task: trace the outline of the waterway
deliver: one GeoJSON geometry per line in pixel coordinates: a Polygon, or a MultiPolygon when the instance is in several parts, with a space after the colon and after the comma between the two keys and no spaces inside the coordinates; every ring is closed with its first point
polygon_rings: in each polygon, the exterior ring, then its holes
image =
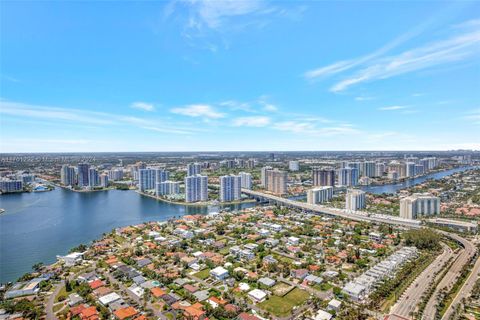
{"type": "MultiPolygon", "coordinates": [[[[102,192],[82,193],[57,188],[50,192],[0,195],[0,207],[6,210],[0,217],[0,283],[15,280],[25,273],[31,271],[31,266],[37,262],[50,263],[54,262],[57,255],[66,254],[70,248],[82,243],[86,244],[117,227],[152,221],[162,221],[188,214],[205,214],[209,212],[219,211],[219,207],[209,206],[197,207],[166,203],[148,197],[142,196],[133,191],[126,191],[114,190],[102,192]]],[[[233,210],[254,206],[255,202],[226,206],[233,210]]]]}
{"type": "Polygon", "coordinates": [[[361,186],[360,188],[364,191],[375,194],[381,194],[385,193],[390,194],[394,194],[400,190],[411,187],[415,185],[421,184],[427,180],[438,180],[457,172],[465,171],[466,170],[476,168],[474,167],[459,167],[453,169],[437,172],[425,175],[420,177],[407,179],[401,182],[395,183],[376,186],[361,186]]]}

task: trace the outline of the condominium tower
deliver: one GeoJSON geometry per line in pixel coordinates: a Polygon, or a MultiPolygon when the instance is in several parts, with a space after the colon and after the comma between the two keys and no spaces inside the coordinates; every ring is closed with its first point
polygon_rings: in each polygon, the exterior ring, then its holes
{"type": "Polygon", "coordinates": [[[241,183],[242,183],[240,175],[226,175],[220,177],[220,202],[228,202],[238,200],[241,198],[241,183]]]}

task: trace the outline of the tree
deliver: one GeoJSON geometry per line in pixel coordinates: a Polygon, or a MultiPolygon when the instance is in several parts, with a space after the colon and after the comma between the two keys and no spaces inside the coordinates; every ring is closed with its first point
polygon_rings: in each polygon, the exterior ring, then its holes
{"type": "Polygon", "coordinates": [[[37,262],[39,263],[35,263],[32,267],[32,269],[36,271],[37,272],[38,272],[42,270],[44,265],[43,262],[37,262]]]}

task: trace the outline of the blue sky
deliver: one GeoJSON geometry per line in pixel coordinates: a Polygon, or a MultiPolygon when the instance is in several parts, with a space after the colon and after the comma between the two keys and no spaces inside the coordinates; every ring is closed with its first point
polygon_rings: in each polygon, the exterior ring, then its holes
{"type": "Polygon", "coordinates": [[[2,2],[0,13],[0,134],[1,152],[124,151],[281,150],[440,150],[464,148],[480,149],[480,3],[472,1],[451,2],[419,1],[307,1],[196,1],[162,2],[112,2],[108,1],[66,2],[2,2]]]}

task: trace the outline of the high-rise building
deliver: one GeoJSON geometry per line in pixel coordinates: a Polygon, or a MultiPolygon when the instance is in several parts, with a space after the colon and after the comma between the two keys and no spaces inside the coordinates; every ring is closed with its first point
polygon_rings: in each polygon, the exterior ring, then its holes
{"type": "Polygon", "coordinates": [[[359,174],[358,169],[349,167],[345,168],[341,168],[337,170],[338,180],[338,185],[341,186],[354,186],[358,185],[359,178],[359,174]]]}
{"type": "Polygon", "coordinates": [[[394,162],[390,162],[392,163],[388,164],[388,172],[394,171],[397,172],[398,176],[398,178],[402,178],[406,177],[406,167],[405,163],[394,162]]]}
{"type": "Polygon", "coordinates": [[[309,189],[307,192],[307,203],[312,204],[317,204],[332,200],[333,194],[333,187],[329,186],[324,186],[319,188],[309,189]]]}
{"type": "Polygon", "coordinates": [[[414,195],[400,199],[400,217],[407,219],[416,219],[420,215],[426,216],[440,214],[440,198],[432,196],[428,194],[414,194],[414,195]]]}
{"type": "Polygon", "coordinates": [[[156,177],[156,170],[154,169],[149,168],[145,169],[139,169],[138,171],[139,175],[138,182],[138,187],[139,191],[143,192],[147,190],[150,190],[155,189],[156,177]]]}
{"type": "Polygon", "coordinates": [[[104,188],[108,187],[109,183],[109,178],[107,174],[101,174],[100,177],[100,186],[104,188]]]}
{"type": "Polygon", "coordinates": [[[249,169],[255,168],[256,164],[256,163],[255,159],[248,159],[247,162],[247,168],[251,168],[249,169]]]}
{"type": "Polygon", "coordinates": [[[138,187],[140,191],[152,190],[156,189],[156,184],[169,180],[169,172],[163,169],[155,168],[148,168],[144,169],[140,169],[139,172],[138,187]]]}
{"type": "Polygon", "coordinates": [[[241,176],[231,175],[220,176],[220,202],[228,202],[238,200],[241,198],[241,176]]]}
{"type": "Polygon", "coordinates": [[[20,180],[1,179],[0,182],[0,190],[2,193],[17,192],[23,191],[23,182],[20,180]]]}
{"type": "Polygon", "coordinates": [[[273,170],[273,168],[269,166],[266,166],[261,169],[261,185],[263,188],[267,188],[268,182],[268,178],[267,173],[268,171],[273,170]]]}
{"type": "Polygon", "coordinates": [[[363,176],[370,177],[374,177],[375,175],[376,163],[373,161],[366,161],[362,163],[360,169],[360,175],[363,176]]]}
{"type": "Polygon", "coordinates": [[[208,177],[197,174],[198,175],[189,176],[185,177],[185,201],[188,202],[208,201],[208,177]]]}
{"type": "Polygon", "coordinates": [[[384,175],[385,171],[385,164],[383,163],[376,163],[375,166],[375,177],[382,177],[384,175]]]}
{"type": "Polygon", "coordinates": [[[246,161],[245,160],[240,158],[241,159],[236,159],[235,162],[235,167],[240,168],[245,168],[246,164],[246,161]]]}
{"type": "Polygon", "coordinates": [[[187,166],[187,176],[191,176],[199,174],[201,174],[201,164],[199,163],[189,163],[187,166]]]}
{"type": "Polygon", "coordinates": [[[299,171],[299,161],[293,160],[291,161],[289,161],[289,170],[292,171],[299,171]]]}
{"type": "Polygon", "coordinates": [[[362,164],[361,162],[348,162],[346,167],[353,168],[357,169],[360,176],[361,172],[362,164]]]}
{"type": "Polygon", "coordinates": [[[413,162],[407,162],[405,163],[406,167],[406,177],[414,177],[416,175],[415,168],[415,163],[413,162]]]}
{"type": "Polygon", "coordinates": [[[168,180],[162,182],[156,183],[156,196],[172,195],[179,194],[180,192],[180,182],[177,182],[168,180]]]}
{"type": "Polygon", "coordinates": [[[388,179],[393,180],[394,180],[394,181],[399,179],[399,176],[397,172],[395,171],[389,171],[388,174],[388,179]]]}
{"type": "Polygon", "coordinates": [[[241,187],[245,189],[252,189],[252,177],[250,173],[242,172],[239,173],[239,174],[241,178],[241,187]]]}
{"type": "Polygon", "coordinates": [[[63,165],[61,169],[61,183],[66,186],[74,186],[76,182],[76,179],[75,168],[68,165],[63,165]]]}
{"type": "Polygon", "coordinates": [[[162,169],[154,169],[155,171],[155,186],[158,182],[159,183],[169,180],[170,175],[169,171],[162,169]]]}
{"type": "Polygon", "coordinates": [[[353,211],[355,211],[363,209],[366,207],[366,196],[364,191],[357,189],[349,189],[348,191],[347,189],[346,200],[346,210],[353,211]]]}
{"type": "Polygon", "coordinates": [[[94,168],[89,168],[88,173],[88,186],[91,187],[95,187],[100,185],[100,179],[98,171],[94,168]]]}
{"type": "Polygon", "coordinates": [[[287,192],[287,186],[288,176],[287,172],[278,170],[279,169],[274,169],[276,170],[268,170],[266,171],[267,181],[267,187],[266,189],[271,192],[279,195],[286,194],[287,192]]]}
{"type": "Polygon", "coordinates": [[[424,166],[419,164],[416,164],[415,167],[415,175],[423,175],[425,172],[424,166]]]}
{"type": "Polygon", "coordinates": [[[335,170],[332,168],[312,168],[312,182],[313,186],[335,186],[335,170]]]}
{"type": "Polygon", "coordinates": [[[77,183],[79,187],[85,187],[89,186],[89,171],[90,167],[89,164],[85,163],[79,163],[77,166],[77,174],[78,178],[77,179],[77,183]]]}
{"type": "Polygon", "coordinates": [[[227,167],[227,168],[231,169],[235,168],[236,164],[235,160],[233,160],[227,159],[229,160],[225,160],[221,162],[223,166],[227,167]]]}
{"type": "Polygon", "coordinates": [[[428,157],[420,160],[419,163],[420,164],[424,166],[424,171],[426,172],[433,169],[437,167],[438,163],[437,158],[433,157],[428,157]]]}
{"type": "Polygon", "coordinates": [[[22,180],[22,181],[24,185],[27,184],[33,183],[35,180],[35,175],[26,173],[22,173],[24,174],[17,174],[17,179],[22,180]]]}
{"type": "Polygon", "coordinates": [[[119,181],[123,179],[124,174],[123,170],[119,169],[113,169],[108,171],[108,176],[109,180],[115,181],[119,181]]]}

